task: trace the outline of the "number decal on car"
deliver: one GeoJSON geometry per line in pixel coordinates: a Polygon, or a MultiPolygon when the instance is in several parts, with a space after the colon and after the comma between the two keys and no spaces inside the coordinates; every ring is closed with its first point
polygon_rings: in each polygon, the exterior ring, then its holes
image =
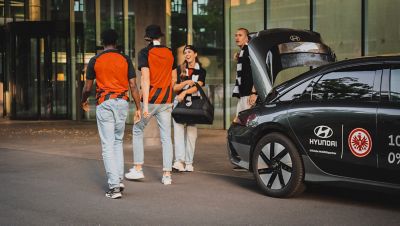
{"type": "Polygon", "coordinates": [[[393,164],[400,165],[400,153],[390,152],[388,156],[388,162],[389,164],[393,164]]]}
{"type": "Polygon", "coordinates": [[[388,137],[390,141],[389,142],[389,146],[393,146],[400,147],[400,135],[395,135],[397,136],[392,135],[388,135],[390,136],[388,137]]]}

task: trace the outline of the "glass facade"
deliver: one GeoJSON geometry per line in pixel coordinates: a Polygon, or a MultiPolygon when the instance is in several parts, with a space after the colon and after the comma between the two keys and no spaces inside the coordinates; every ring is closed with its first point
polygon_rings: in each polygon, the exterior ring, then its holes
{"type": "MultiPolygon", "coordinates": [[[[206,80],[204,89],[214,107],[214,122],[212,128],[220,129],[224,128],[224,88],[223,84],[224,78],[224,31],[223,26],[224,22],[223,18],[223,1],[217,1],[200,0],[196,1],[193,1],[193,11],[192,15],[193,27],[192,31],[193,43],[198,49],[198,53],[199,59],[203,67],[207,72],[206,80]]],[[[207,127],[203,125],[200,127],[207,127]]]]}
{"type": "Polygon", "coordinates": [[[366,0],[365,11],[365,54],[368,55],[395,54],[399,54],[400,50],[400,25],[399,21],[398,14],[400,7],[400,1],[394,0],[366,0]]]}
{"type": "Polygon", "coordinates": [[[270,29],[271,28],[286,28],[305,29],[309,29],[310,25],[310,0],[266,0],[266,20],[267,24],[266,28],[270,29]]]}
{"type": "Polygon", "coordinates": [[[184,46],[187,42],[188,15],[187,14],[187,2],[184,0],[175,0],[175,1],[166,2],[170,4],[171,13],[169,19],[170,23],[166,26],[169,28],[169,43],[166,45],[170,46],[174,53],[174,55],[177,59],[177,63],[179,64],[183,62],[183,55],[181,54],[184,46]]]}
{"type": "MultiPolygon", "coordinates": [[[[135,56],[144,43],[142,39],[145,26],[151,23],[160,23],[166,35],[166,45],[172,49],[179,64],[182,60],[182,45],[192,44],[198,47],[200,60],[207,73],[205,89],[215,107],[215,123],[211,126],[203,126],[217,129],[228,128],[235,114],[237,99],[231,97],[236,73],[236,63],[233,56],[239,50],[234,41],[234,34],[238,28],[243,27],[252,32],[279,27],[313,30],[319,32],[327,45],[333,49],[339,60],[364,56],[392,54],[400,54],[400,26],[397,17],[400,2],[395,0],[370,0],[356,1],[334,0],[171,0],[152,0],[146,1],[127,0],[0,0],[0,113],[7,117],[19,119],[62,119],[95,120],[95,102],[94,95],[89,99],[91,108],[90,113],[83,113],[79,107],[79,101],[85,78],[86,65],[91,57],[101,50],[100,33],[107,28],[115,28],[120,35],[118,47],[136,63],[135,56]],[[161,12],[156,11],[153,6],[160,6],[161,12]]],[[[273,85],[281,83],[301,72],[310,70],[306,67],[281,71],[273,85]]],[[[128,120],[131,124],[134,107],[132,103],[128,120]]]]}
{"type": "Polygon", "coordinates": [[[335,0],[319,0],[314,2],[314,7],[313,18],[314,30],[321,34],[326,44],[332,48],[335,52],[338,60],[341,60],[349,58],[353,58],[361,56],[361,35],[362,30],[361,21],[361,4],[357,1],[335,0]],[[340,14],[336,13],[340,11],[340,14]]]}

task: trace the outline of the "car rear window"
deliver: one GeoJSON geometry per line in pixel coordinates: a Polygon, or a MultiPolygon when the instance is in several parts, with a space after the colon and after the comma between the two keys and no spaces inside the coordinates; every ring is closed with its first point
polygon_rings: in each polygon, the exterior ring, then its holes
{"type": "Polygon", "coordinates": [[[292,89],[284,94],[279,98],[279,101],[292,101],[302,96],[302,95],[306,90],[306,89],[309,85],[311,83],[312,79],[310,79],[296,86],[292,89]]]}

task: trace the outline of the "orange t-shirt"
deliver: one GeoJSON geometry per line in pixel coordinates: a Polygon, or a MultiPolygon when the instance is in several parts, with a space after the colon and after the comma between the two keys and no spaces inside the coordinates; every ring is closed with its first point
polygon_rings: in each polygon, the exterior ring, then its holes
{"type": "Polygon", "coordinates": [[[172,103],[173,87],[171,86],[172,76],[172,72],[176,67],[175,61],[171,50],[165,46],[157,45],[150,44],[149,46],[143,49],[139,52],[138,59],[139,70],[143,67],[148,67],[150,72],[150,86],[148,102],[151,104],[161,104],[172,103]]]}
{"type": "Polygon", "coordinates": [[[119,98],[129,100],[128,94],[129,84],[129,79],[136,77],[132,62],[127,56],[122,54],[117,50],[105,50],[91,59],[88,64],[86,78],[91,80],[96,79],[96,94],[97,104],[100,104],[105,101],[110,99],[119,98]]]}

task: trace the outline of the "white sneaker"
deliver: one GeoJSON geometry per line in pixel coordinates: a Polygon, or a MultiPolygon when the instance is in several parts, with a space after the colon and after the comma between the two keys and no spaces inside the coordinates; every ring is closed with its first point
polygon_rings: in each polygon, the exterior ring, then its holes
{"type": "Polygon", "coordinates": [[[125,176],[127,179],[134,180],[143,179],[144,177],[143,170],[137,171],[134,166],[133,168],[130,169],[130,172],[126,173],[125,176]]]}
{"type": "Polygon", "coordinates": [[[183,163],[179,161],[175,161],[172,167],[174,169],[180,172],[186,171],[185,170],[184,165],[183,163]]]}
{"type": "Polygon", "coordinates": [[[192,164],[186,164],[185,171],[188,172],[193,172],[194,170],[194,168],[192,164]]]}
{"type": "Polygon", "coordinates": [[[172,180],[171,176],[165,176],[165,174],[162,178],[162,184],[167,185],[168,185],[172,184],[172,180]]]}
{"type": "Polygon", "coordinates": [[[124,192],[125,186],[121,181],[119,185],[120,187],[120,191],[122,194],[123,190],[124,192]]]}

